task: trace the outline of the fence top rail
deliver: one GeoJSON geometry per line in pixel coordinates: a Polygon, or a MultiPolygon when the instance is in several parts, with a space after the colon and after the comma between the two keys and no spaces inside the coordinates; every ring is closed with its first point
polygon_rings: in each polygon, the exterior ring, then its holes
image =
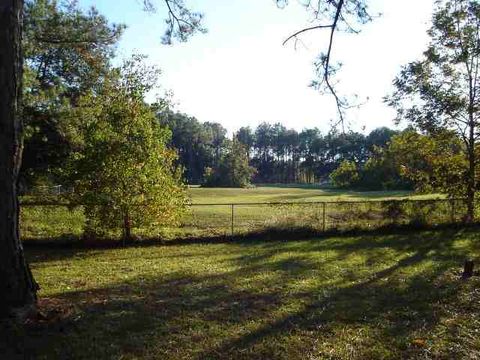
{"type": "Polygon", "coordinates": [[[396,203],[411,202],[413,203],[418,202],[422,202],[426,203],[433,202],[444,202],[461,201],[465,201],[465,199],[457,198],[452,199],[444,198],[434,198],[432,199],[395,199],[373,200],[367,200],[325,201],[281,202],[251,202],[229,203],[193,203],[188,206],[243,206],[278,205],[299,205],[332,204],[357,204],[380,203],[389,203],[398,202],[396,203]]]}
{"type": "MultiPolygon", "coordinates": [[[[229,203],[196,203],[188,204],[187,206],[195,207],[212,206],[265,206],[300,205],[320,205],[324,204],[337,205],[368,204],[399,203],[424,203],[441,202],[464,201],[466,199],[458,198],[454,198],[450,199],[446,198],[434,198],[430,199],[394,199],[372,200],[365,200],[327,201],[279,202],[251,202],[229,203]]],[[[27,201],[25,202],[20,202],[20,206],[53,206],[76,207],[86,205],[79,203],[53,202],[43,202],[27,201]]]]}

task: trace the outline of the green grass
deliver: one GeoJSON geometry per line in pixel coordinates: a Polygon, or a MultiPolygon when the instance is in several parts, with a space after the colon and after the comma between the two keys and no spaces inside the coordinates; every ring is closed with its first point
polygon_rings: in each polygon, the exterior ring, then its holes
{"type": "Polygon", "coordinates": [[[432,358],[453,359],[480,357],[480,316],[479,277],[462,282],[459,276],[464,259],[468,256],[479,259],[480,251],[477,229],[465,231],[438,231],[382,236],[337,237],[290,242],[265,242],[156,246],[106,250],[26,249],[33,273],[41,287],[39,304],[49,319],[0,337],[3,354],[17,354],[19,358],[62,359],[364,359],[432,358]]]}
{"type": "MultiPolygon", "coordinates": [[[[432,199],[439,195],[428,195],[418,196],[405,191],[385,192],[362,192],[286,187],[276,187],[259,187],[250,189],[202,188],[195,187],[189,189],[193,204],[219,204],[215,206],[193,206],[181,222],[181,226],[176,228],[136,229],[135,233],[143,238],[160,237],[167,239],[182,237],[206,237],[232,235],[232,209],[229,203],[237,203],[234,209],[234,234],[262,231],[271,228],[298,228],[307,227],[323,231],[323,209],[321,204],[311,204],[312,202],[333,201],[354,201],[400,199],[432,199]],[[270,203],[299,202],[304,205],[267,206],[263,205],[250,205],[246,203],[270,203]]],[[[23,239],[68,239],[81,237],[84,219],[81,207],[72,211],[64,207],[26,207],[22,210],[21,223],[23,239]]],[[[373,228],[387,224],[384,218],[381,205],[359,203],[354,205],[328,205],[326,212],[326,230],[333,228],[349,229],[354,227],[373,228]]],[[[451,212],[441,209],[440,213],[447,216],[451,212]]],[[[445,223],[444,218],[439,223],[445,223]]]]}
{"type": "Polygon", "coordinates": [[[412,198],[419,199],[435,198],[440,196],[435,194],[419,195],[414,194],[408,191],[372,191],[364,192],[322,188],[314,188],[301,186],[297,187],[276,185],[274,186],[265,186],[253,188],[241,189],[236,188],[232,189],[228,188],[207,188],[193,187],[189,189],[193,204],[204,203],[213,203],[217,204],[234,203],[261,202],[293,202],[338,201],[354,201],[377,200],[412,198]]]}

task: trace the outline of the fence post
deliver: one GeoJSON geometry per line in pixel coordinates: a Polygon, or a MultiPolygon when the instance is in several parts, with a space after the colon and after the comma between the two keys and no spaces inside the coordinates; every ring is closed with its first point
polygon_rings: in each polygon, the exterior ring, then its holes
{"type": "Polygon", "coordinates": [[[325,202],[321,203],[323,204],[323,232],[327,231],[326,230],[326,204],[325,202]]]}
{"type": "Polygon", "coordinates": [[[455,199],[452,199],[451,202],[451,223],[454,224],[455,222],[455,199]]]}
{"type": "Polygon", "coordinates": [[[233,238],[234,234],[234,204],[231,204],[231,235],[233,238]]]}

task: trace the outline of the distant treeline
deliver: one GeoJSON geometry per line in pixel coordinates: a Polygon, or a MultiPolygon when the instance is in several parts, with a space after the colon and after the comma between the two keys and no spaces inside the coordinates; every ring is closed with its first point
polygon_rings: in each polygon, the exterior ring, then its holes
{"type": "MultiPolygon", "coordinates": [[[[273,124],[262,123],[254,129],[247,127],[240,128],[234,135],[235,139],[244,144],[250,164],[257,170],[254,176],[254,183],[316,183],[328,181],[331,173],[345,161],[352,161],[360,167],[380,149],[386,147],[390,140],[398,131],[383,127],[374,130],[368,135],[356,132],[341,133],[332,131],[327,134],[322,134],[320,130],[316,128],[303,130],[299,132],[293,129],[289,129],[279,123],[273,124]]],[[[170,112],[158,114],[160,121],[172,130],[171,146],[178,150],[179,162],[184,168],[185,180],[190,184],[201,184],[204,180],[205,169],[217,167],[223,153],[231,141],[227,136],[227,131],[220,124],[207,122],[203,123],[192,117],[179,113],[170,112]]]]}

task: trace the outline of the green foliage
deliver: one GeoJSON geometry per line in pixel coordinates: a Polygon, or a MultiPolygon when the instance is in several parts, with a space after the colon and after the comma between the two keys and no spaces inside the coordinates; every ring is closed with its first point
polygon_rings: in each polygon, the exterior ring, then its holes
{"type": "Polygon", "coordinates": [[[397,159],[402,157],[394,153],[390,146],[390,142],[385,148],[374,145],[371,156],[362,167],[360,171],[360,178],[357,185],[362,188],[376,190],[381,189],[385,190],[400,189],[412,189],[412,182],[401,175],[397,159]]]}
{"type": "Polygon", "coordinates": [[[172,134],[170,145],[177,149],[179,157],[178,161],[185,169],[184,176],[186,181],[191,184],[198,184],[202,183],[205,170],[207,168],[217,167],[221,156],[224,150],[224,146],[226,139],[226,129],[217,123],[212,123],[208,122],[202,123],[195,118],[179,113],[175,113],[169,110],[159,109],[157,112],[157,117],[162,125],[166,126],[171,130],[172,134]]]}
{"type": "Polygon", "coordinates": [[[72,145],[66,135],[66,120],[81,95],[94,90],[99,86],[110,65],[110,61],[114,54],[114,48],[124,29],[123,25],[111,24],[93,8],[86,11],[81,10],[75,1],[26,0],[24,10],[24,26],[23,41],[24,59],[23,116],[25,127],[25,145],[22,164],[21,180],[31,186],[40,178],[47,178],[58,184],[62,179],[60,171],[72,150],[72,145]]]}
{"type": "MultiPolygon", "coordinates": [[[[413,62],[404,67],[394,82],[396,91],[387,99],[388,103],[396,108],[399,120],[406,119],[417,128],[434,135],[440,131],[455,131],[463,142],[462,150],[468,165],[467,171],[462,170],[465,161],[456,156],[452,165],[456,185],[452,184],[450,177],[446,179],[441,173],[442,169],[449,171],[447,164],[442,165],[442,160],[437,161],[431,160],[430,164],[439,166],[439,172],[430,176],[438,182],[435,186],[448,188],[449,193],[453,193],[454,186],[462,187],[457,192],[465,195],[469,201],[467,215],[470,221],[474,221],[475,195],[477,188],[477,180],[476,171],[478,159],[476,154],[478,129],[480,117],[480,109],[478,105],[480,93],[480,75],[479,71],[480,37],[480,2],[473,0],[444,0],[435,2],[437,7],[434,13],[432,25],[428,32],[431,41],[421,60],[413,62]]],[[[426,152],[430,151],[427,144],[421,144],[426,152]]],[[[425,172],[416,174],[417,177],[425,177],[425,172]]],[[[427,184],[425,178],[418,181],[427,184]]]]}
{"type": "MultiPolygon", "coordinates": [[[[234,134],[234,138],[244,146],[250,165],[257,169],[254,179],[254,183],[301,183],[314,184],[325,180],[334,169],[344,160],[356,161],[361,168],[368,158],[376,156],[376,149],[384,148],[396,131],[386,128],[375,129],[367,136],[360,133],[352,132],[345,133],[333,132],[324,135],[316,128],[303,130],[299,132],[293,129],[288,129],[280,123],[272,124],[262,123],[254,129],[247,127],[242,127],[234,134]]],[[[225,134],[226,130],[218,124],[212,123],[202,123],[193,117],[169,111],[158,111],[157,115],[161,123],[172,129],[171,145],[179,150],[179,162],[185,169],[185,180],[192,185],[201,183],[208,168],[217,168],[221,157],[227,150],[225,134]]],[[[367,188],[382,189],[385,183],[389,181],[376,178],[376,182],[367,188]]]]}
{"type": "Polygon", "coordinates": [[[208,168],[206,169],[204,186],[209,187],[248,187],[251,183],[251,179],[255,172],[255,169],[249,165],[248,158],[245,147],[235,139],[229,143],[225,152],[220,160],[218,167],[213,169],[208,168]]]}
{"type": "Polygon", "coordinates": [[[398,134],[400,132],[386,127],[381,127],[376,129],[372,130],[366,138],[366,142],[367,150],[374,154],[387,146],[393,136],[398,134]]]}
{"type": "Polygon", "coordinates": [[[325,180],[334,169],[344,160],[354,161],[360,165],[364,163],[371,154],[374,145],[383,146],[387,143],[394,131],[384,128],[375,130],[368,136],[354,132],[341,133],[334,131],[324,135],[317,128],[305,129],[300,132],[287,128],[279,123],[271,125],[263,122],[253,130],[248,127],[241,127],[235,135],[240,142],[246,146],[251,163],[258,171],[255,177],[255,183],[317,183],[325,180]]]}
{"type": "Polygon", "coordinates": [[[341,188],[349,188],[355,186],[359,178],[359,173],[356,164],[352,161],[344,160],[339,166],[339,167],[332,172],[330,176],[331,181],[333,182],[334,186],[341,188]]]}
{"type": "Polygon", "coordinates": [[[403,177],[413,183],[417,191],[424,192],[439,192],[447,194],[452,197],[466,197],[465,179],[468,171],[468,163],[465,157],[464,150],[464,145],[455,133],[447,131],[437,132],[436,135],[422,135],[413,130],[408,130],[400,134],[393,137],[388,150],[393,159],[393,163],[397,164],[403,177]]]}
{"type": "Polygon", "coordinates": [[[147,68],[141,64],[141,58],[136,57],[125,63],[123,67],[113,72],[105,81],[101,89],[81,97],[71,124],[71,135],[75,140],[77,148],[71,159],[70,174],[75,185],[75,194],[81,202],[86,203],[87,231],[97,233],[105,230],[123,228],[124,236],[129,237],[131,229],[145,226],[158,227],[175,224],[182,212],[186,201],[185,189],[181,184],[181,173],[174,165],[177,154],[166,145],[170,137],[170,132],[158,124],[154,112],[143,100],[144,94],[154,86],[158,74],[156,70],[147,68]]]}

